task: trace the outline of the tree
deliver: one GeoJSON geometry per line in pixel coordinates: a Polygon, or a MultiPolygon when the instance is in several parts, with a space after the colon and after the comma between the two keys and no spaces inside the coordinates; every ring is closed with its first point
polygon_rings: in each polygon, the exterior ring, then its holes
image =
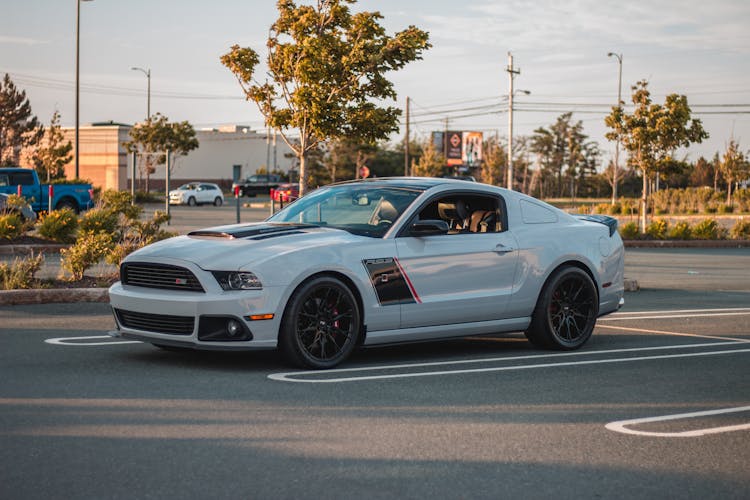
{"type": "Polygon", "coordinates": [[[507,166],[507,157],[506,146],[500,142],[497,138],[490,138],[483,143],[483,163],[480,172],[480,178],[481,182],[492,185],[501,185],[504,179],[507,166]]]}
{"type": "Polygon", "coordinates": [[[150,191],[149,186],[150,175],[155,172],[155,165],[166,163],[166,151],[168,150],[174,155],[175,160],[171,165],[170,173],[175,169],[176,159],[187,154],[200,146],[193,127],[188,121],[170,123],[166,116],[156,113],[143,122],[136,124],[129,132],[131,140],[123,144],[128,151],[138,153],[141,158],[139,169],[141,177],[146,176],[146,192],[150,191]]]}
{"type": "Polygon", "coordinates": [[[59,112],[56,109],[51,119],[49,128],[46,131],[43,141],[43,145],[37,148],[32,157],[35,168],[39,176],[49,182],[54,179],[65,178],[65,173],[64,167],[71,161],[72,157],[71,152],[73,147],[70,141],[64,142],[64,135],[61,129],[59,112]]]}
{"type": "Polygon", "coordinates": [[[653,104],[646,80],[642,80],[632,87],[632,101],[635,107],[632,114],[625,113],[623,106],[619,105],[612,108],[612,112],[605,119],[605,124],[612,130],[605,135],[610,140],[620,139],[622,145],[628,152],[628,164],[641,170],[643,177],[643,183],[640,212],[641,216],[641,231],[645,232],[647,217],[649,190],[649,180],[654,178],[660,168],[672,161],[672,156],[678,147],[686,147],[695,142],[699,143],[708,136],[699,119],[692,119],[686,96],[672,93],[666,97],[664,105],[653,104]]]}
{"type": "Polygon", "coordinates": [[[727,146],[725,153],[722,156],[719,166],[721,172],[727,183],[727,205],[732,205],[732,186],[735,181],[743,180],[750,175],[750,165],[744,153],[739,148],[739,143],[732,138],[727,146]]]}
{"type": "Polygon", "coordinates": [[[346,138],[339,138],[328,142],[326,159],[324,166],[330,177],[330,182],[335,182],[339,180],[353,179],[359,177],[359,172],[361,167],[366,166],[367,161],[374,156],[378,147],[374,144],[365,144],[346,138]]]}
{"type": "Polygon", "coordinates": [[[445,160],[442,154],[437,150],[433,141],[428,139],[426,144],[423,147],[422,154],[418,161],[412,167],[412,172],[414,176],[427,177],[438,177],[443,175],[445,160]]]}
{"type": "Polygon", "coordinates": [[[347,4],[353,4],[356,0],[317,0],[315,5],[297,5],[291,0],[278,0],[279,17],[269,29],[267,67],[271,81],[259,82],[254,77],[260,58],[252,48],[242,48],[235,44],[220,60],[236,77],[247,99],[256,103],[268,126],[279,130],[282,138],[298,157],[301,195],[306,193],[305,154],[326,139],[345,137],[357,141],[372,143],[397,130],[400,110],[391,106],[379,108],[374,101],[397,98],[392,83],[384,77],[387,72],[401,69],[406,63],[421,58],[422,52],[430,47],[427,33],[412,26],[390,37],[379,23],[382,16],[377,12],[351,13],[347,4]],[[291,138],[290,133],[299,136],[296,140],[291,138]]]}
{"type": "Polygon", "coordinates": [[[32,113],[30,103],[24,90],[19,92],[7,73],[6,73],[0,87],[0,166],[18,166],[20,162],[21,151],[25,148],[36,145],[44,134],[43,127],[32,113]]]}

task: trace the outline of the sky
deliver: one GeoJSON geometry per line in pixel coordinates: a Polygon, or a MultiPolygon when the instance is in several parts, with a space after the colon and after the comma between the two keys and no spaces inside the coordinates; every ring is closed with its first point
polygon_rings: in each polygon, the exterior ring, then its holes
{"type": "MultiPolygon", "coordinates": [[[[449,130],[477,130],[507,138],[508,52],[514,56],[515,88],[531,94],[515,93],[514,137],[531,134],[535,128],[550,126],[561,113],[572,111],[592,140],[598,141],[606,163],[613,154],[615,145],[605,139],[604,117],[618,98],[618,61],[607,53],[622,54],[622,97],[628,103],[632,84],[647,79],[655,102],[663,103],[667,93],[684,94],[711,138],[680,153],[692,160],[722,151],[733,136],[744,150],[750,149],[750,5],[747,0],[614,0],[521,0],[363,0],[350,7],[355,11],[380,11],[383,24],[391,35],[412,24],[428,32],[433,47],[420,59],[389,75],[399,98],[389,104],[404,108],[407,95],[411,99],[412,137],[426,138],[432,130],[443,130],[447,117],[449,130]]],[[[262,130],[263,120],[254,104],[245,101],[235,77],[218,60],[234,44],[252,47],[264,57],[268,29],[278,16],[274,0],[119,0],[81,1],[80,42],[80,123],[107,121],[134,123],[146,117],[146,76],[132,67],[151,70],[151,111],[164,114],[172,121],[189,120],[197,129],[237,123],[262,130]]],[[[9,73],[17,86],[27,92],[34,114],[47,124],[56,108],[65,127],[75,124],[75,0],[4,0],[0,25],[0,73],[9,73]]]]}

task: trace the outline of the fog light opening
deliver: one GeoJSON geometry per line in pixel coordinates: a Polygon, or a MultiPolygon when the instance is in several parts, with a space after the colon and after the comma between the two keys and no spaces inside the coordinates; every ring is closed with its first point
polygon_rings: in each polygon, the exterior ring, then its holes
{"type": "Polygon", "coordinates": [[[231,337],[233,337],[241,333],[242,333],[242,325],[237,321],[231,318],[227,323],[226,330],[227,328],[227,334],[231,337]]]}

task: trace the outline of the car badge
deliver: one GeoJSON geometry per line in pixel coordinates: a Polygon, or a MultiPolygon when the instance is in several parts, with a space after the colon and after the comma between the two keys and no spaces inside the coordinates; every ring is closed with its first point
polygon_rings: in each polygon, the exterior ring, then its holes
{"type": "Polygon", "coordinates": [[[179,285],[183,285],[187,284],[187,280],[182,278],[179,278],[175,279],[175,284],[179,285]]]}

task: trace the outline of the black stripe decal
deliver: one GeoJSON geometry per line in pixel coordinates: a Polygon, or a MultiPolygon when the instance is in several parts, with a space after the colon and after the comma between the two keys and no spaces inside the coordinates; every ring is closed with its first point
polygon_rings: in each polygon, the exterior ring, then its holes
{"type": "Polygon", "coordinates": [[[376,259],[367,259],[362,261],[368,273],[379,302],[382,305],[391,305],[416,303],[416,301],[408,285],[397,264],[393,258],[380,258],[376,259]]]}

